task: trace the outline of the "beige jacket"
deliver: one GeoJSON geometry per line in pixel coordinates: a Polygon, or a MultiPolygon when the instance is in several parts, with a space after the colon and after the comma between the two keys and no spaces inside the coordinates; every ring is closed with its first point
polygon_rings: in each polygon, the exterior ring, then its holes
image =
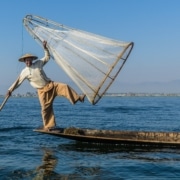
{"type": "Polygon", "coordinates": [[[11,92],[20,86],[25,79],[27,79],[33,87],[37,89],[42,88],[46,85],[51,81],[46,75],[43,69],[43,66],[49,61],[50,57],[50,55],[48,49],[45,49],[45,56],[41,59],[34,62],[31,66],[32,67],[25,67],[21,72],[17,80],[12,84],[8,90],[11,92]]]}

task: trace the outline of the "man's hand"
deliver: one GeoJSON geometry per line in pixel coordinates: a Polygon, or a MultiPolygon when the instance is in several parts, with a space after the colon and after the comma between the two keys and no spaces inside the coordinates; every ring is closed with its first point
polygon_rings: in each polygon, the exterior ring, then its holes
{"type": "Polygon", "coordinates": [[[47,41],[43,41],[43,45],[44,49],[47,49],[47,45],[46,47],[47,44],[47,41]]]}

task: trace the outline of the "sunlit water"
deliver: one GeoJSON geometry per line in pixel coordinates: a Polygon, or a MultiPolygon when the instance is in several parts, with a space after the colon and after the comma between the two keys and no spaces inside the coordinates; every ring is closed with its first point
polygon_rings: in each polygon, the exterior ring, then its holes
{"type": "MultiPolygon", "coordinates": [[[[139,148],[112,146],[101,146],[97,144],[83,144],[75,141],[38,133],[32,130],[42,125],[39,102],[37,98],[10,98],[3,109],[0,113],[0,179],[4,180],[29,179],[51,179],[74,180],[83,179],[94,180],[143,179],[180,179],[180,149],[154,148],[139,148]]],[[[61,98],[57,98],[54,103],[54,109],[56,116],[57,125],[63,127],[75,127],[99,129],[125,130],[162,131],[180,131],[180,97],[103,97],[97,105],[93,106],[86,100],[84,104],[80,103],[72,105],[65,99],[61,98]]],[[[1,102],[4,100],[1,98],[1,102]]]]}

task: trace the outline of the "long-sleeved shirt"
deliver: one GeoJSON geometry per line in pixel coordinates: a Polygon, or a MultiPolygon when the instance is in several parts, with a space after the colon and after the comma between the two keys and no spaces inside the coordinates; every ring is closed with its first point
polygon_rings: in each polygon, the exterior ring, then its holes
{"type": "Polygon", "coordinates": [[[39,60],[36,61],[29,67],[26,66],[21,72],[17,80],[12,84],[8,90],[11,92],[20,86],[25,79],[27,79],[33,87],[37,89],[42,88],[46,85],[51,81],[46,75],[43,69],[43,66],[49,61],[50,57],[50,55],[48,49],[44,49],[45,55],[44,57],[39,60]]]}

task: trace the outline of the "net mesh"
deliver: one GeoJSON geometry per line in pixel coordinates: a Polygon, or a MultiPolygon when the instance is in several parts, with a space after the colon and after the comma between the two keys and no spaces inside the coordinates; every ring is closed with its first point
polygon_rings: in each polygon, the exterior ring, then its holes
{"type": "Polygon", "coordinates": [[[50,51],[51,55],[56,62],[69,76],[76,84],[87,97],[90,103],[96,104],[104,94],[110,86],[122,68],[128,57],[133,47],[133,42],[128,43],[115,40],[94,34],[80,30],[71,28],[44,18],[38,16],[28,15],[23,19],[24,25],[29,33],[39,42],[42,44],[42,41],[46,40],[50,51]]]}

